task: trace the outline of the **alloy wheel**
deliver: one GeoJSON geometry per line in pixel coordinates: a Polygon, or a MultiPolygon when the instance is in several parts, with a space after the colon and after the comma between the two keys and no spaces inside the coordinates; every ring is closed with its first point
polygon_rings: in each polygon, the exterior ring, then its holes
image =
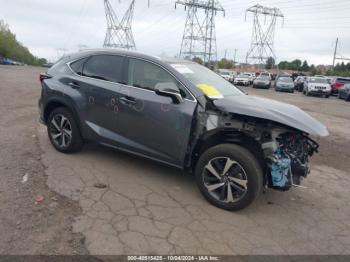
{"type": "Polygon", "coordinates": [[[65,148],[67,147],[71,144],[72,138],[72,127],[70,122],[67,117],[66,117],[62,114],[57,114],[52,117],[50,124],[50,135],[52,139],[52,140],[56,145],[57,146],[61,148],[65,148]]]}
{"type": "Polygon", "coordinates": [[[203,178],[204,184],[210,195],[214,198],[218,200],[223,202],[228,203],[236,202],[240,200],[246,195],[248,187],[248,181],[246,173],[242,166],[237,162],[227,157],[219,157],[210,160],[203,170],[203,178]]]}

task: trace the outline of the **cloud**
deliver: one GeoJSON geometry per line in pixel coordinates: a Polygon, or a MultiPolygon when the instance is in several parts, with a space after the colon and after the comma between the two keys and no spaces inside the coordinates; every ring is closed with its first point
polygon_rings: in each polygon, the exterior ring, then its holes
{"type": "MultiPolygon", "coordinates": [[[[103,2],[94,0],[52,0],[48,1],[36,0],[27,1],[23,0],[14,0],[8,1],[2,0],[0,15],[10,26],[11,30],[16,33],[18,39],[32,51],[35,55],[53,60],[57,58],[57,49],[63,48],[71,52],[77,51],[80,45],[85,45],[92,48],[102,46],[105,35],[106,25],[103,2]]],[[[269,6],[277,5],[285,15],[285,26],[281,28],[281,23],[276,27],[275,46],[275,52],[278,60],[306,59],[311,63],[331,63],[335,39],[339,36],[341,43],[339,51],[344,56],[350,56],[350,21],[348,14],[350,3],[342,0],[335,1],[325,0],[284,1],[276,2],[276,0],[262,0],[261,4],[269,6]]],[[[176,55],[180,50],[186,15],[186,11],[179,4],[175,10],[174,5],[175,0],[151,0],[151,8],[147,8],[147,0],[137,0],[136,4],[133,27],[135,41],[139,51],[155,54],[165,53],[171,56],[176,55]]],[[[221,4],[226,10],[226,16],[217,15],[216,22],[218,56],[223,57],[225,53],[232,59],[236,48],[237,50],[237,61],[244,61],[246,53],[249,48],[251,39],[253,20],[252,16],[248,16],[245,22],[245,9],[257,3],[254,0],[220,0],[221,4]]],[[[130,3],[129,0],[110,0],[120,18],[130,3]]]]}

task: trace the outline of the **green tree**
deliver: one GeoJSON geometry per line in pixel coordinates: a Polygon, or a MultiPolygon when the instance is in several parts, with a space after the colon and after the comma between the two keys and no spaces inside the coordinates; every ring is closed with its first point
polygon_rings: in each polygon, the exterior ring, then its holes
{"type": "Polygon", "coordinates": [[[278,64],[278,68],[283,70],[288,69],[289,63],[286,61],[282,61],[278,64]]]}
{"type": "Polygon", "coordinates": [[[301,68],[301,70],[305,72],[309,71],[310,68],[307,61],[305,60],[302,65],[301,68]]]}
{"type": "Polygon", "coordinates": [[[194,57],[192,60],[192,61],[197,63],[203,65],[203,60],[199,57],[194,57]]]}
{"type": "Polygon", "coordinates": [[[222,59],[218,62],[218,68],[221,69],[230,69],[234,68],[234,62],[231,60],[229,60],[224,58],[222,59]]]}
{"type": "Polygon", "coordinates": [[[275,65],[275,59],[273,57],[269,57],[266,62],[266,69],[272,69],[275,65]]]}
{"type": "Polygon", "coordinates": [[[16,39],[16,35],[11,32],[8,25],[4,22],[5,21],[0,20],[0,56],[31,65],[41,65],[47,60],[43,59],[39,59],[31,54],[29,50],[24,46],[16,39]]]}

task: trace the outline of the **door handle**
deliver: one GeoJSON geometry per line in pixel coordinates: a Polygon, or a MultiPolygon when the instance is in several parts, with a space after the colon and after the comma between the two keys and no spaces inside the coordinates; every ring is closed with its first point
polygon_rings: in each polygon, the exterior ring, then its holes
{"type": "Polygon", "coordinates": [[[121,96],[120,101],[125,104],[132,105],[136,104],[136,100],[134,98],[128,97],[122,97],[121,96]]]}
{"type": "Polygon", "coordinates": [[[78,83],[74,82],[70,82],[68,85],[74,89],[79,89],[80,87],[80,85],[78,83]]]}

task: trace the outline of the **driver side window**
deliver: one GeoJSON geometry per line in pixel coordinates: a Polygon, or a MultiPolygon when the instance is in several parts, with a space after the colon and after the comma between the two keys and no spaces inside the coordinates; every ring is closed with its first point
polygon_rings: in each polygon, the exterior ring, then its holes
{"type": "Polygon", "coordinates": [[[165,70],[159,66],[149,62],[141,60],[130,58],[129,60],[128,81],[128,85],[149,90],[154,90],[156,85],[159,83],[171,82],[178,86],[180,90],[183,97],[186,97],[186,95],[182,88],[181,84],[171,75],[165,70]]]}

